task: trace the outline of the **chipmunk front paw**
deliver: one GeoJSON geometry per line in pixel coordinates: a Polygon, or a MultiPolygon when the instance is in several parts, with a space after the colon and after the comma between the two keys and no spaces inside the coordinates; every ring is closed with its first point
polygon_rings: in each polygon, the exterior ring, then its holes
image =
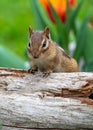
{"type": "Polygon", "coordinates": [[[36,71],[38,71],[38,67],[36,66],[32,66],[29,70],[28,68],[28,72],[34,74],[35,74],[36,71]]]}

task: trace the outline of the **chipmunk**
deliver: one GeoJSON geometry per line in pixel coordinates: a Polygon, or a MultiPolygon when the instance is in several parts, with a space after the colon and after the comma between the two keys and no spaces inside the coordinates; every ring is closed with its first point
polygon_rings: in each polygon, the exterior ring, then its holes
{"type": "Polygon", "coordinates": [[[40,71],[45,73],[46,74],[50,74],[52,72],[77,72],[79,71],[77,62],[72,58],[66,54],[63,48],[62,48],[57,44],[53,41],[51,40],[50,35],[50,30],[47,26],[43,31],[33,31],[31,27],[29,27],[29,31],[30,35],[29,43],[27,49],[28,57],[30,58],[32,65],[31,69],[29,69],[29,72],[34,73],[36,71],[40,70],[40,71]]]}

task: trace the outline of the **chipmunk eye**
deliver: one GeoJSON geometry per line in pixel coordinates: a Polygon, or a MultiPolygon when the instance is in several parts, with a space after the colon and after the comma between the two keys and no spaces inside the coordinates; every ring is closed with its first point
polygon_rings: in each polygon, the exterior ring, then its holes
{"type": "Polygon", "coordinates": [[[42,47],[46,47],[46,41],[47,40],[43,41],[42,46],[42,47]]]}
{"type": "Polygon", "coordinates": [[[30,48],[30,41],[28,45],[30,48]]]}

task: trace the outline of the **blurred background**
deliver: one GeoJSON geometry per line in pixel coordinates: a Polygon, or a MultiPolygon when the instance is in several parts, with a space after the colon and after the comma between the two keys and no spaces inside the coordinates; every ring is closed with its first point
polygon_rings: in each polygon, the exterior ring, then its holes
{"type": "Polygon", "coordinates": [[[18,0],[20,1],[14,0],[0,0],[0,67],[16,68],[23,69],[28,69],[30,66],[26,51],[27,43],[28,43],[29,35],[28,31],[29,25],[35,30],[43,30],[47,25],[50,29],[52,39],[65,49],[67,53],[76,59],[79,65],[80,70],[83,71],[93,71],[93,0],[18,0]]]}

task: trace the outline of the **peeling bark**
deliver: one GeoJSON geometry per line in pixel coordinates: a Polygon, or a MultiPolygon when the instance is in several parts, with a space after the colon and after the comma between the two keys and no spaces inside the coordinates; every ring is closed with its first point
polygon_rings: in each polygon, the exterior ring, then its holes
{"type": "Polygon", "coordinates": [[[93,129],[93,100],[88,97],[93,94],[93,73],[77,72],[79,73],[53,73],[49,76],[47,78],[43,78],[43,77],[42,73],[37,73],[34,75],[30,74],[26,71],[22,70],[6,69],[0,69],[0,121],[2,122],[2,126],[3,126],[2,130],[22,130],[40,128],[60,128],[64,130],[66,129],[70,130],[83,129],[93,129]]]}

